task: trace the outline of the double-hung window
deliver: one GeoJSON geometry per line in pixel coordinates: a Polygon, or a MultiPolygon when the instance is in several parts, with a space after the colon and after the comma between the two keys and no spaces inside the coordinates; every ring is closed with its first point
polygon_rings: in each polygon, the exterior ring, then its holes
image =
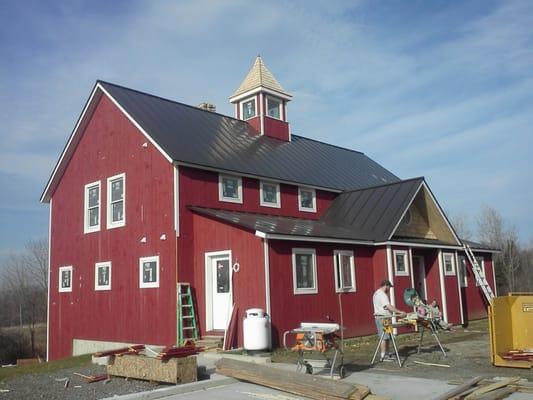
{"type": "Polygon", "coordinates": [[[409,276],[409,275],[408,252],[404,250],[395,250],[394,253],[394,267],[395,275],[398,276],[409,276]]]}
{"type": "Polygon", "coordinates": [[[260,184],[260,205],[267,207],[280,208],[281,204],[280,199],[280,184],[278,183],[269,182],[261,181],[260,184]]]}
{"type": "Polygon", "coordinates": [[[95,291],[111,290],[111,262],[109,261],[107,262],[101,262],[95,264],[95,291]]]}
{"type": "Polygon", "coordinates": [[[272,118],[279,119],[281,119],[281,109],[282,105],[281,101],[272,97],[268,96],[266,97],[267,109],[267,115],[272,118]]]}
{"type": "Polygon", "coordinates": [[[316,193],[314,189],[309,188],[299,187],[298,190],[298,194],[299,210],[306,212],[316,212],[316,193]]]}
{"type": "Polygon", "coordinates": [[[256,103],[256,99],[254,96],[253,98],[246,100],[241,103],[241,111],[242,119],[245,120],[255,117],[257,115],[256,108],[257,110],[256,103]]]}
{"type": "Polygon", "coordinates": [[[124,173],[107,178],[107,228],[109,229],[124,226],[125,224],[125,174],[124,173]]]}
{"type": "Polygon", "coordinates": [[[316,254],[314,249],[302,249],[294,248],[292,252],[293,276],[293,286],[294,294],[311,294],[318,293],[316,258],[316,254]]]}
{"type": "Polygon", "coordinates": [[[445,275],[450,276],[456,275],[455,268],[455,261],[454,254],[452,253],[443,253],[444,273],[445,275]]]}
{"type": "Polygon", "coordinates": [[[334,268],[336,292],[352,292],[356,291],[355,271],[354,256],[352,251],[346,251],[336,250],[334,253],[334,268]]]}
{"type": "Polygon", "coordinates": [[[229,202],[238,203],[242,204],[243,200],[242,191],[242,178],[237,176],[225,175],[219,174],[219,200],[225,202],[229,202]]]}
{"type": "Polygon", "coordinates": [[[139,259],[139,272],[140,288],[155,288],[159,287],[159,256],[154,256],[150,257],[143,257],[139,259]]]}
{"type": "Polygon", "coordinates": [[[85,185],[84,194],[84,233],[88,233],[98,231],[100,230],[100,208],[101,188],[100,181],[90,183],[85,185]]]}
{"type": "Polygon", "coordinates": [[[59,292],[72,292],[72,278],[73,268],[74,267],[70,266],[59,267],[59,292]]]}

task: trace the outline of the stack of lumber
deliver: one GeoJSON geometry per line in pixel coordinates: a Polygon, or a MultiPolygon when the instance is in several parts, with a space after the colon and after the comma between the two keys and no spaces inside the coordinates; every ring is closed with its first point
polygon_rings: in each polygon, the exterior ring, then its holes
{"type": "Polygon", "coordinates": [[[171,346],[167,347],[157,354],[156,358],[160,360],[167,360],[171,358],[181,358],[186,357],[191,355],[195,355],[204,350],[203,349],[194,345],[194,344],[184,346],[180,347],[171,346]]]}
{"type": "Polygon", "coordinates": [[[119,356],[121,356],[127,354],[138,354],[143,350],[145,349],[145,345],[134,345],[130,346],[106,351],[94,353],[94,357],[119,356]]]}
{"type": "Polygon", "coordinates": [[[496,400],[503,399],[516,391],[527,392],[533,393],[533,387],[523,383],[519,383],[520,377],[506,378],[499,380],[488,380],[481,377],[476,377],[464,382],[452,381],[449,384],[458,384],[457,387],[432,400],[458,400],[462,399],[469,400],[496,400]]]}
{"type": "Polygon", "coordinates": [[[379,397],[371,395],[368,387],[366,386],[348,383],[296,372],[279,369],[273,367],[225,358],[223,358],[216,362],[217,372],[223,375],[290,393],[307,398],[319,400],[328,399],[334,400],[343,399],[358,400],[362,399],[371,400],[377,400],[379,397]]]}
{"type": "Polygon", "coordinates": [[[524,349],[522,350],[509,350],[506,354],[502,355],[502,358],[508,360],[530,361],[533,362],[533,349],[524,349]]]}

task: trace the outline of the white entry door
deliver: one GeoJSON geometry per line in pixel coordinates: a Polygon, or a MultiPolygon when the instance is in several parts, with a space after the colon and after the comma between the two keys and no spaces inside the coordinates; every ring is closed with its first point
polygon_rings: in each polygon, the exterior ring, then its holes
{"type": "Polygon", "coordinates": [[[213,253],[207,255],[206,264],[206,283],[207,317],[207,330],[222,330],[226,329],[228,320],[231,301],[231,255],[228,251],[224,253],[213,253]]]}

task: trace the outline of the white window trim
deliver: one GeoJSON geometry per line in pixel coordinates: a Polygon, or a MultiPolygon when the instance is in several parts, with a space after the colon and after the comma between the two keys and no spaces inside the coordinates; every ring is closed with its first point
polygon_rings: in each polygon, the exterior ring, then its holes
{"type": "Polygon", "coordinates": [[[354,257],[354,252],[345,250],[334,250],[334,256],[333,254],[334,264],[334,268],[335,288],[337,293],[356,292],[355,266],[354,257]],[[350,265],[351,277],[353,285],[349,288],[344,289],[340,286],[340,282],[338,280],[339,273],[338,272],[339,267],[338,262],[338,256],[349,256],[350,260],[350,265]]]}
{"type": "Polygon", "coordinates": [[[283,118],[283,101],[273,96],[266,95],[266,111],[265,116],[266,116],[273,119],[283,121],[282,116],[283,118]],[[268,104],[270,100],[273,100],[279,103],[279,104],[278,108],[280,117],[278,118],[268,115],[269,105],[270,104],[268,104]]]}
{"type": "Polygon", "coordinates": [[[397,276],[409,276],[409,262],[408,251],[406,250],[393,250],[394,275],[397,276]],[[400,254],[404,256],[405,264],[405,271],[398,271],[397,266],[397,260],[396,255],[400,254]]]}
{"type": "MultiPolygon", "coordinates": [[[[483,276],[486,280],[486,276],[485,263],[484,258],[479,256],[475,256],[476,261],[477,261],[479,266],[480,266],[483,276]],[[481,264],[479,265],[479,261],[481,261],[481,264]]],[[[479,287],[480,285],[476,278],[476,287],[479,287]]]]}
{"type": "Polygon", "coordinates": [[[112,265],[111,261],[105,261],[107,262],[103,262],[95,263],[95,291],[100,291],[111,290],[112,274],[112,265]],[[106,285],[99,285],[98,282],[98,269],[103,267],[109,267],[109,283],[106,285]]]}
{"type": "Polygon", "coordinates": [[[256,118],[258,115],[257,99],[256,96],[255,96],[244,99],[240,103],[240,112],[241,120],[248,120],[254,118],[256,118]],[[254,103],[255,115],[251,117],[245,119],[244,117],[244,113],[243,111],[245,102],[246,103],[250,101],[253,101],[254,103]]]}
{"type": "Polygon", "coordinates": [[[460,283],[460,287],[464,287],[464,288],[468,287],[467,263],[467,259],[466,256],[458,256],[458,264],[457,268],[458,270],[460,283]],[[462,262],[460,261],[464,261],[464,275],[463,273],[462,266],[461,268],[462,262]]]}
{"type": "Polygon", "coordinates": [[[100,230],[101,222],[101,210],[102,206],[101,201],[101,181],[99,180],[94,182],[86,184],[84,187],[84,234],[89,233],[96,232],[100,230]],[[89,225],[88,206],[88,189],[94,186],[98,186],[98,225],[90,227],[89,225]]]}
{"type": "Polygon", "coordinates": [[[219,201],[226,202],[242,204],[243,202],[242,177],[234,175],[223,174],[219,174],[219,201]],[[237,191],[238,195],[238,198],[232,198],[224,197],[223,194],[223,178],[236,178],[238,181],[238,187],[237,191]]]}
{"type": "Polygon", "coordinates": [[[143,257],[139,258],[139,288],[158,288],[160,280],[160,265],[159,256],[151,256],[149,257],[143,257]],[[146,282],[148,283],[143,282],[143,262],[152,262],[154,261],[156,262],[156,282],[146,282]]]}
{"type": "Polygon", "coordinates": [[[454,276],[456,275],[456,271],[455,258],[453,253],[443,253],[443,265],[444,275],[447,276],[454,276]],[[447,271],[446,268],[446,258],[449,257],[451,261],[452,269],[451,271],[447,271]]]}
{"type": "Polygon", "coordinates": [[[298,205],[299,211],[316,213],[316,190],[312,188],[306,187],[298,187],[298,205]],[[301,202],[301,192],[302,190],[309,191],[313,193],[312,200],[313,205],[312,208],[302,207],[301,202]]]}
{"type": "Polygon", "coordinates": [[[126,178],[125,173],[121,173],[107,178],[107,229],[111,229],[126,226],[126,178]],[[123,178],[123,196],[122,200],[123,204],[123,217],[121,221],[113,222],[112,221],[111,193],[111,184],[113,180],[120,179],[118,178],[123,178]]]}
{"type": "Polygon", "coordinates": [[[292,248],[292,259],[293,281],[293,294],[297,295],[300,294],[318,294],[317,270],[316,257],[316,253],[315,249],[305,248],[292,248]],[[311,254],[313,277],[314,287],[310,288],[297,288],[296,267],[296,254],[311,254]]]}
{"type": "Polygon", "coordinates": [[[73,282],[73,268],[74,267],[70,266],[59,267],[59,274],[58,285],[59,283],[58,290],[60,292],[72,292],[73,282]],[[70,287],[63,288],[61,279],[62,277],[62,272],[65,271],[70,271],[70,287]]]}
{"type": "Polygon", "coordinates": [[[260,181],[260,205],[266,207],[276,208],[280,208],[281,206],[281,202],[280,185],[279,183],[268,181],[260,181]],[[276,188],[276,203],[273,203],[265,202],[263,196],[263,185],[265,184],[274,185],[276,188]]]}

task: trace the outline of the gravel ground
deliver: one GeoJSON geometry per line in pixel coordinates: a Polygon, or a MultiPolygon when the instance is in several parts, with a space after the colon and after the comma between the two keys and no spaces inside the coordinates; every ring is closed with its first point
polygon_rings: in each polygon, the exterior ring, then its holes
{"type": "Polygon", "coordinates": [[[83,378],[72,374],[75,372],[85,375],[97,375],[106,373],[105,368],[106,367],[89,364],[82,367],[65,369],[51,373],[30,374],[13,378],[0,382],[0,389],[9,390],[7,393],[0,393],[0,399],[59,399],[63,400],[78,399],[100,399],[112,396],[144,391],[157,388],[163,386],[158,384],[145,381],[135,380],[128,380],[117,377],[113,377],[106,383],[102,381],[88,384],[83,378]],[[66,377],[70,379],[68,387],[64,388],[65,381],[55,381],[66,377]]]}

